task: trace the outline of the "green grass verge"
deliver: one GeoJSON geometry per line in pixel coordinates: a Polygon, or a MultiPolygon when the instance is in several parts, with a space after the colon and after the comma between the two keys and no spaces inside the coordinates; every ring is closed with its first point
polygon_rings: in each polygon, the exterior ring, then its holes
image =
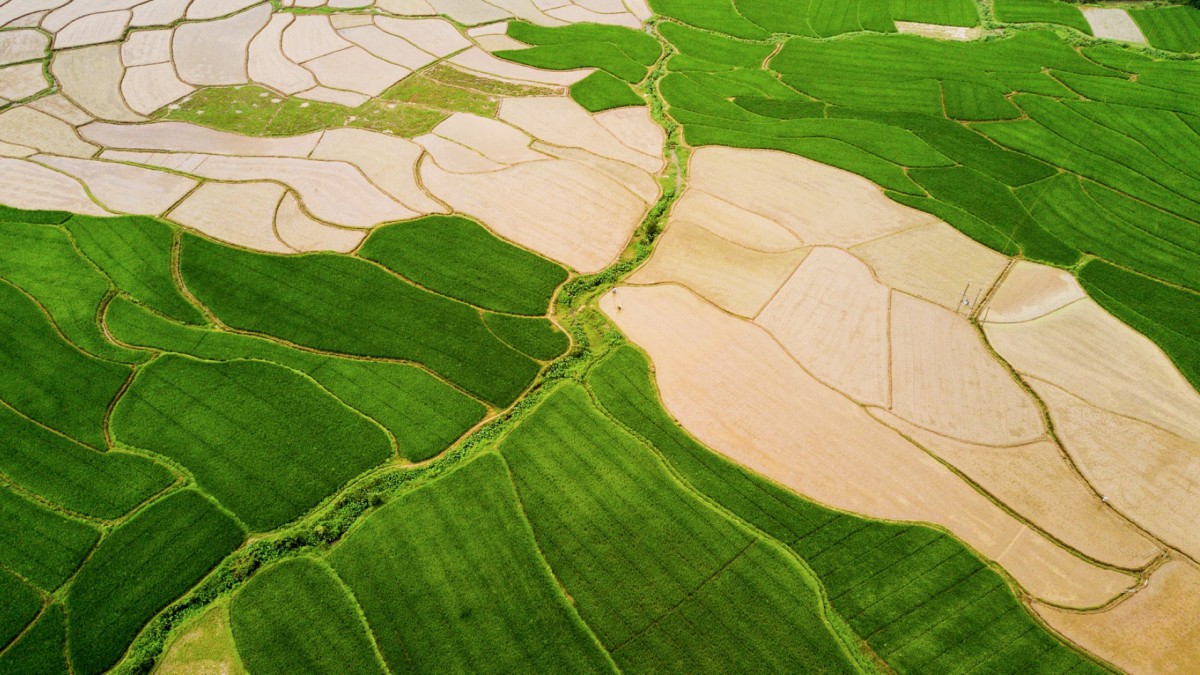
{"type": "Polygon", "coordinates": [[[329,555],[331,563],[359,599],[385,659],[393,671],[438,672],[588,672],[614,670],[561,593],[539,556],[531,533],[520,512],[503,460],[494,454],[485,454],[447,475],[395,500],[367,518],[329,555]]]}
{"type": "Polygon", "coordinates": [[[567,272],[562,266],[498,238],[476,222],[460,216],[428,216],[416,220],[386,225],[373,231],[359,249],[359,256],[379,263],[421,286],[487,310],[524,315],[546,315],[553,292],[567,277],[567,272]]]}
{"type": "Polygon", "coordinates": [[[182,241],[181,268],[188,289],[228,326],[282,338],[307,347],[345,354],[417,361],[486,401],[501,406],[511,403],[536,375],[539,364],[492,336],[476,309],[413,286],[370,263],[334,254],[313,254],[288,257],[242,251],[187,234],[182,241]]]}
{"type": "Polygon", "coordinates": [[[222,559],[241,544],[245,534],[235,521],[194,490],[182,490],[159,500],[110,533],[77,575],[67,592],[66,605],[69,616],[69,653],[74,672],[82,674],[101,673],[116,663],[145,623],[160,610],[196,583],[222,559]]]}
{"type": "Polygon", "coordinates": [[[114,336],[124,342],[211,360],[256,359],[274,362],[307,374],[349,406],[376,420],[390,432],[396,441],[401,455],[412,461],[422,461],[439,453],[486,415],[486,406],[418,367],[405,364],[344,358],[295,349],[268,339],[185,325],[167,320],[131,302],[118,298],[109,305],[105,317],[106,324],[114,336]]]}
{"type": "Polygon", "coordinates": [[[77,568],[99,538],[99,532],[90,525],[61,516],[21,496],[7,486],[0,486],[0,564],[16,572],[32,583],[49,592],[55,591],[77,568]]]}
{"type": "Polygon", "coordinates": [[[168,469],[146,458],[122,452],[100,453],[37,425],[0,405],[0,436],[6,440],[4,452],[0,454],[0,472],[17,484],[49,501],[75,512],[103,519],[116,519],[172,483],[174,476],[168,469]]]}
{"type": "Polygon", "coordinates": [[[646,101],[627,83],[604,71],[597,70],[569,87],[570,97],[590,112],[599,112],[620,107],[645,105],[646,101]]]}
{"type": "Polygon", "coordinates": [[[0,606],[0,650],[36,618],[42,607],[42,597],[37,590],[26,584],[9,572],[0,567],[0,598],[4,599],[0,606]]]}
{"type": "Polygon", "coordinates": [[[652,451],[598,412],[581,386],[567,382],[545,398],[503,441],[500,449],[511,466],[517,490],[542,551],[580,613],[622,669],[736,671],[756,667],[783,672],[852,672],[854,664],[825,620],[818,589],[800,565],[779,548],[725,517],[674,480],[652,451]]]}
{"type": "Polygon", "coordinates": [[[171,249],[173,244],[174,230],[170,225],[157,219],[135,216],[112,218],[98,218],[76,215],[64,225],[82,254],[108,276],[116,287],[133,298],[160,313],[185,323],[204,324],[204,316],[184,298],[176,285],[171,268],[171,249]]]}
{"type": "Polygon", "coordinates": [[[257,675],[304,673],[344,673],[367,674],[384,672],[375,654],[367,628],[354,602],[328,569],[313,559],[300,557],[279,563],[257,574],[235,595],[230,607],[231,626],[239,654],[247,669],[257,675]]]}
{"type": "Polygon", "coordinates": [[[547,319],[539,317],[523,317],[488,313],[484,313],[484,321],[494,333],[508,344],[534,358],[544,361],[549,361],[565,353],[570,344],[568,336],[547,319]]]}
{"type": "Polygon", "coordinates": [[[272,530],[304,514],[351,479],[389,459],[392,450],[384,430],[347,407],[300,374],[278,365],[259,361],[206,362],[166,354],[142,368],[114,410],[111,425],[115,440],[155,452],[179,462],[193,474],[199,487],[226,506],[254,531],[272,530]]]}
{"type": "Polygon", "coordinates": [[[65,637],[65,629],[64,613],[61,604],[54,604],[47,608],[38,619],[19,640],[0,655],[0,672],[11,673],[26,673],[42,675],[64,675],[69,672],[64,651],[65,637]]]}
{"type": "Polygon", "coordinates": [[[131,373],[127,366],[98,359],[82,352],[63,339],[36,303],[14,286],[0,279],[0,339],[0,399],[25,415],[97,449],[106,448],[102,428],[108,406],[131,373]]]}
{"type": "Polygon", "coordinates": [[[652,382],[647,359],[632,346],[620,347],[592,369],[587,382],[603,408],[655,447],[666,462],[687,484],[805,559],[823,583],[834,607],[880,658],[898,672],[956,672],[987,663],[985,671],[1032,672],[1101,671],[1094,664],[1051,635],[1029,615],[1000,576],[956,540],[931,528],[872,521],[821,507],[709,451],[686,434],[663,410],[652,382]]]}

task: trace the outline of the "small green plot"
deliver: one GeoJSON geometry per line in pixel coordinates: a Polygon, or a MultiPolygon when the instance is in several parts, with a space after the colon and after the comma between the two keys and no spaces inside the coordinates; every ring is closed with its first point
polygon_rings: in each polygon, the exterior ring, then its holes
{"type": "Polygon", "coordinates": [[[393,435],[402,456],[412,461],[422,461],[439,453],[487,414],[484,405],[416,366],[398,363],[336,357],[293,348],[269,339],[174,323],[128,301],[118,299],[109,304],[105,319],[110,331],[124,342],[211,360],[256,359],[273,362],[307,374],[346,404],[378,422],[393,435]]]}
{"type": "Polygon", "coordinates": [[[5,439],[4,451],[0,453],[0,473],[27,490],[66,509],[98,518],[116,519],[172,483],[174,477],[168,469],[146,458],[122,452],[100,453],[27,420],[0,405],[0,438],[5,439]]]}
{"type": "Polygon", "coordinates": [[[247,252],[184,234],[180,268],[190,291],[228,326],[274,336],[305,346],[342,354],[416,361],[488,402],[503,406],[511,402],[527,387],[540,368],[536,362],[500,341],[485,327],[477,309],[408,284],[375,264],[336,254],[313,254],[289,257],[247,252]]]}
{"type": "Polygon", "coordinates": [[[264,675],[301,673],[357,674],[384,673],[376,656],[367,628],[352,598],[327,568],[310,558],[297,558],[282,562],[258,573],[235,595],[230,609],[231,625],[239,654],[249,672],[264,675]]]}
{"type": "Polygon", "coordinates": [[[19,495],[9,487],[0,485],[0,564],[20,574],[26,579],[47,591],[54,591],[74,572],[99,538],[99,532],[90,525],[61,516],[38,504],[19,495]]]}
{"type": "Polygon", "coordinates": [[[56,327],[74,345],[95,356],[115,361],[134,362],[145,360],[148,354],[122,348],[106,340],[96,321],[98,310],[112,289],[109,280],[80,256],[65,231],[56,226],[22,223],[0,223],[0,277],[19,287],[35,299],[51,317],[56,327]]]}
{"type": "Polygon", "coordinates": [[[0,655],[0,672],[11,673],[35,673],[39,675],[65,675],[69,672],[64,651],[66,632],[63,608],[61,604],[54,604],[47,608],[29,629],[0,655]]]}
{"type": "Polygon", "coordinates": [[[598,70],[570,86],[569,92],[572,99],[591,112],[599,112],[619,107],[645,105],[645,100],[634,91],[629,84],[604,71],[598,70]]]}
{"type": "Polygon", "coordinates": [[[536,359],[546,361],[556,358],[565,352],[570,344],[569,338],[548,319],[539,317],[523,317],[489,313],[485,313],[484,318],[489,328],[506,343],[536,359]]]}
{"type": "Polygon", "coordinates": [[[613,667],[564,597],[539,555],[529,527],[522,516],[503,461],[496,454],[485,454],[439,479],[401,497],[370,516],[330,553],[331,563],[358,598],[385,659],[393,672],[613,672],[613,667]]]}
{"type": "Polygon", "coordinates": [[[1056,0],[994,0],[995,20],[1008,23],[1050,23],[1074,28],[1088,35],[1092,34],[1091,28],[1078,6],[1056,0]]]}
{"type": "Polygon", "coordinates": [[[658,41],[646,33],[625,27],[585,23],[549,28],[523,22],[509,22],[507,35],[532,46],[526,49],[496,51],[498,57],[536,67],[562,70],[592,66],[599,68],[626,82],[636,83],[644,79],[649,68],[661,55],[662,49],[658,41]]]}
{"type": "Polygon", "coordinates": [[[197,582],[244,540],[244,533],[238,524],[199,493],[190,489],[174,493],[154,503],[111,532],[99,546],[78,574],[67,592],[66,605],[71,618],[69,632],[69,653],[74,672],[90,674],[103,672],[115,664],[147,621],[197,582]]]}
{"type": "Polygon", "coordinates": [[[893,20],[951,26],[972,27],[979,24],[979,12],[977,3],[972,0],[890,0],[890,13],[893,20]]]}
{"type": "Polygon", "coordinates": [[[174,231],[170,225],[157,219],[135,216],[112,218],[98,218],[76,215],[65,226],[76,245],[85,256],[105,273],[121,291],[158,312],[185,323],[203,324],[203,315],[185,299],[175,283],[171,268],[171,250],[173,243],[174,231]]]}
{"type": "Polygon", "coordinates": [[[0,649],[21,632],[37,616],[42,607],[42,597],[36,589],[24,583],[10,572],[0,567],[0,597],[3,601],[0,605],[0,649]]]}
{"type": "MultiPolygon", "coordinates": [[[[0,397],[7,405],[38,422],[98,449],[106,448],[102,430],[107,408],[130,374],[129,366],[101,360],[84,353],[64,340],[36,303],[14,286],[0,279],[0,342],[0,397]]],[[[0,415],[9,413],[5,408],[0,415]]]]}
{"type": "Polygon", "coordinates": [[[430,216],[416,220],[392,224],[375,229],[359,249],[359,256],[377,262],[419,285],[487,310],[526,315],[544,315],[547,311],[552,294],[567,277],[567,272],[562,266],[497,238],[476,222],[457,216],[430,216]]]}
{"type": "Polygon", "coordinates": [[[1139,27],[1151,46],[1170,51],[1192,53],[1200,51],[1200,8],[1183,6],[1170,6],[1127,10],[1130,16],[1139,27]]]}
{"type": "Polygon", "coordinates": [[[121,442],[159,453],[184,465],[195,477],[198,485],[228,508],[254,531],[270,530],[297,518],[354,477],[388,459],[392,450],[382,429],[300,375],[282,366],[256,361],[205,362],[167,354],[143,368],[113,412],[112,423],[113,436],[121,442]]]}

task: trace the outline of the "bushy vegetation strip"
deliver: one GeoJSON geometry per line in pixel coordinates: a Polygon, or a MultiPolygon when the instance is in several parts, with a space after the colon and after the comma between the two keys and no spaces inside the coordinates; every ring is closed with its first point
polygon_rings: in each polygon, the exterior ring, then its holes
{"type": "Polygon", "coordinates": [[[301,375],[279,365],[256,361],[207,362],[166,354],[142,368],[112,414],[113,438],[130,446],[150,450],[180,463],[195,477],[198,486],[226,506],[254,531],[273,530],[306,512],[351,479],[391,457],[390,443],[381,427],[351,409],[301,375]]]}
{"type": "Polygon", "coordinates": [[[146,622],[164,607],[194,585],[243,541],[245,534],[236,521],[195,490],[188,489],[176,492],[154,503],[111,532],[98,547],[73,581],[67,592],[66,605],[69,616],[69,654],[74,673],[102,673],[117,662],[146,622]]]}
{"type": "Polygon", "coordinates": [[[299,557],[271,566],[255,576],[235,597],[230,607],[231,626],[240,656],[247,669],[256,675],[289,675],[294,673],[331,674],[351,673],[366,675],[385,672],[376,655],[366,626],[354,602],[331,572],[322,564],[309,557],[299,557]]]}
{"type": "Polygon", "coordinates": [[[53,592],[75,571],[99,538],[99,532],[91,525],[64,517],[18,494],[8,486],[0,485],[0,565],[16,572],[45,591],[53,592]]]}

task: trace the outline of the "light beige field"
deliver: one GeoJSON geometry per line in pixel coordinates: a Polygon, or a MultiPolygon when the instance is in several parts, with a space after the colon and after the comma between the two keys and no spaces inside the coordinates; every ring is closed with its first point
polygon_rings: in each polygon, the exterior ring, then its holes
{"type": "Polygon", "coordinates": [[[168,646],[155,672],[161,675],[245,675],[246,671],[240,661],[229,624],[228,608],[225,603],[219,603],[206,610],[200,617],[184,627],[181,632],[168,646]]]}
{"type": "Polygon", "coordinates": [[[74,103],[98,119],[123,122],[136,122],[145,119],[131,110],[120,95],[120,84],[125,72],[120,59],[120,46],[115,44],[105,44],[54,53],[50,68],[62,89],[62,93],[74,103]]]}
{"type": "Polygon", "coordinates": [[[961,472],[989,493],[1054,537],[1084,554],[1105,563],[1130,569],[1141,569],[1162,553],[1162,548],[1148,539],[1115,512],[1110,504],[1104,502],[1072,468],[1059,446],[1048,440],[1007,447],[974,445],[932,433],[883,410],[872,407],[871,414],[888,426],[900,432],[961,472]]]}
{"type": "Polygon", "coordinates": [[[1034,532],[992,503],[915,445],[873,419],[860,406],[807,374],[764,330],[713,307],[680,286],[625,287],[603,298],[601,307],[631,339],[649,353],[655,365],[657,380],[666,408],[702,442],[745,465],[825,504],[876,517],[931,522],[944,526],[986,556],[998,561],[1033,595],[1064,606],[1086,607],[1102,604],[1136,582],[1132,577],[1091,565],[1034,532]]]}
{"type": "Polygon", "coordinates": [[[16,107],[0,113],[0,138],[8,142],[34,148],[41,151],[70,157],[89,158],[99,151],[99,147],[81,140],[70,125],[50,115],[29,107],[16,107]]]}
{"type": "Polygon", "coordinates": [[[1010,373],[986,348],[975,329],[952,311],[902,293],[895,293],[892,302],[892,407],[898,415],[932,431],[970,442],[995,445],[1008,445],[1036,440],[1045,433],[1041,413],[1035,402],[1010,373]]]}
{"type": "Polygon", "coordinates": [[[887,198],[877,186],[858,176],[805,158],[777,151],[735,149],[712,146],[697,149],[690,158],[690,187],[718,196],[734,205],[772,220],[791,232],[805,244],[847,247],[913,226],[935,221],[931,215],[901,206],[887,198]]]}
{"type": "Polygon", "coordinates": [[[1146,40],[1140,29],[1137,25],[1123,8],[1112,8],[1082,7],[1082,11],[1095,36],[1100,38],[1145,44],[1146,40]]]}
{"type": "Polygon", "coordinates": [[[756,316],[807,255],[806,251],[799,249],[783,252],[761,252],[741,246],[710,232],[699,225],[686,221],[675,221],[668,227],[649,262],[630,278],[629,282],[635,284],[652,284],[664,282],[680,282],[726,311],[748,317],[756,316]]]}
{"type": "Polygon", "coordinates": [[[658,155],[662,146],[656,147],[653,155],[640,152],[625,144],[592,117],[586,110],[570,99],[559,97],[506,98],[500,105],[499,118],[527,131],[530,135],[551,144],[584,149],[600,156],[628,163],[650,174],[659,172],[665,166],[663,161],[658,155]]]}
{"type": "Polygon", "coordinates": [[[224,183],[207,182],[202,185],[178,206],[167,214],[169,218],[183,225],[197,230],[213,238],[233,244],[266,252],[289,253],[295,252],[276,237],[274,229],[275,214],[285,191],[281,185],[266,182],[224,183]]]}
{"type": "Polygon", "coordinates": [[[787,251],[803,246],[802,242],[794,235],[772,220],[746,210],[706,192],[690,186],[675,204],[671,213],[672,220],[702,223],[705,228],[718,235],[748,248],[769,252],[787,251]]]}
{"type": "Polygon", "coordinates": [[[1021,323],[986,323],[984,329],[993,347],[1020,372],[1042,379],[1085,398],[1090,403],[1123,415],[1142,420],[1189,439],[1200,441],[1200,396],[1154,343],[1106,312],[1091,299],[1081,299],[1042,317],[1021,323]]]}
{"type": "Polygon", "coordinates": [[[33,210],[42,209],[64,210],[91,215],[112,215],[91,200],[80,183],[64,174],[25,160],[13,158],[0,158],[0,203],[17,208],[33,210]]]}
{"type": "Polygon", "coordinates": [[[963,305],[964,298],[971,303],[993,284],[1008,263],[1007,258],[977,243],[946,223],[934,222],[907,229],[851,248],[852,252],[869,264],[881,281],[891,287],[917,297],[925,299],[952,310],[969,313],[971,305],[963,305]]]}
{"type": "Polygon", "coordinates": [[[1031,379],[1030,383],[1049,408],[1051,417],[1065,449],[1094,487],[1129,518],[1168,543],[1191,555],[1200,557],[1200,532],[1194,516],[1200,508],[1200,443],[1154,426],[1144,421],[1114,413],[1086,402],[1081,398],[1040,380],[1031,379]]]}
{"type": "Polygon", "coordinates": [[[161,215],[197,185],[197,181],[183,176],[119,163],[38,154],[33,160],[79,179],[88,189],[96,200],[114,212],[149,215],[161,215]]]}
{"type": "Polygon", "coordinates": [[[1196,601],[1200,596],[1200,572],[1192,562],[1171,561],[1159,568],[1150,578],[1148,585],[1111,609],[1093,613],[1075,613],[1036,603],[1034,609],[1051,627],[1066,635],[1086,649],[1104,658],[1119,667],[1136,674],[1167,673],[1193,673],[1200,660],[1200,607],[1196,601]]]}
{"type": "Polygon", "coordinates": [[[982,32],[980,27],[972,27],[972,28],[915,22],[895,21],[897,31],[902,34],[909,34],[938,39],[961,41],[966,41],[978,39],[982,32]]]}
{"type": "Polygon", "coordinates": [[[324,251],[350,252],[356,248],[366,236],[366,231],[332,227],[314,219],[304,212],[295,196],[290,192],[285,194],[277,210],[275,218],[275,230],[279,241],[297,252],[324,251]]]}
{"type": "Polygon", "coordinates": [[[982,318],[989,323],[1017,323],[1038,318],[1086,296],[1085,292],[1073,275],[1065,271],[1024,261],[1017,261],[986,305],[982,318]]]}
{"type": "Polygon", "coordinates": [[[756,323],[768,330],[786,349],[818,379],[864,404],[888,406],[891,400],[888,371],[890,358],[889,331],[890,292],[888,288],[877,282],[866,265],[841,249],[816,247],[756,318],[756,323]]]}

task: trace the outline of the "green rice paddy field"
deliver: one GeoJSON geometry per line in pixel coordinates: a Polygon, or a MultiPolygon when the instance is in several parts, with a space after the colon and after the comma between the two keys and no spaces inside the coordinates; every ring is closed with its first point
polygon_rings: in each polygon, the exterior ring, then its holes
{"type": "MultiPolygon", "coordinates": [[[[181,634],[226,604],[235,660],[252,673],[503,672],[1109,672],[1112,668],[1056,636],[1033,615],[1005,574],[942,529],[866,519],[819,505],[723,458],[691,438],[663,409],[648,361],[591,304],[646,256],[681,183],[669,170],[662,194],[624,256],[609,270],[587,278],[499,238],[468,217],[434,216],[377,227],[353,253],[267,254],[230,246],[151,217],[106,218],[0,207],[0,647],[0,673],[149,673],[181,634]]],[[[1131,11],[1155,51],[1096,41],[1076,5],[1048,0],[955,0],[650,0],[657,17],[648,32],[586,23],[552,29],[513,21],[507,33],[532,48],[498,53],[506,59],[546,69],[598,68],[568,93],[591,112],[647,103],[676,144],[780,149],[864,175],[901,203],[931,212],[994,250],[1071,270],[1094,300],[1162,347],[1193,385],[1200,385],[1200,64],[1182,55],[1200,50],[1200,11],[1180,6],[1131,11]],[[988,39],[957,43],[898,34],[896,21],[1004,28],[988,39]]],[[[471,80],[435,66],[363,105],[356,125],[415,136],[457,110],[495,116],[497,96],[546,92],[471,80]]],[[[205,124],[253,135],[290,134],[348,124],[348,111],[330,103],[301,108],[288,99],[259,114],[205,124]]],[[[211,108],[230,102],[231,91],[213,87],[191,100],[211,108]]],[[[193,120],[187,106],[162,115],[193,120]]]]}

